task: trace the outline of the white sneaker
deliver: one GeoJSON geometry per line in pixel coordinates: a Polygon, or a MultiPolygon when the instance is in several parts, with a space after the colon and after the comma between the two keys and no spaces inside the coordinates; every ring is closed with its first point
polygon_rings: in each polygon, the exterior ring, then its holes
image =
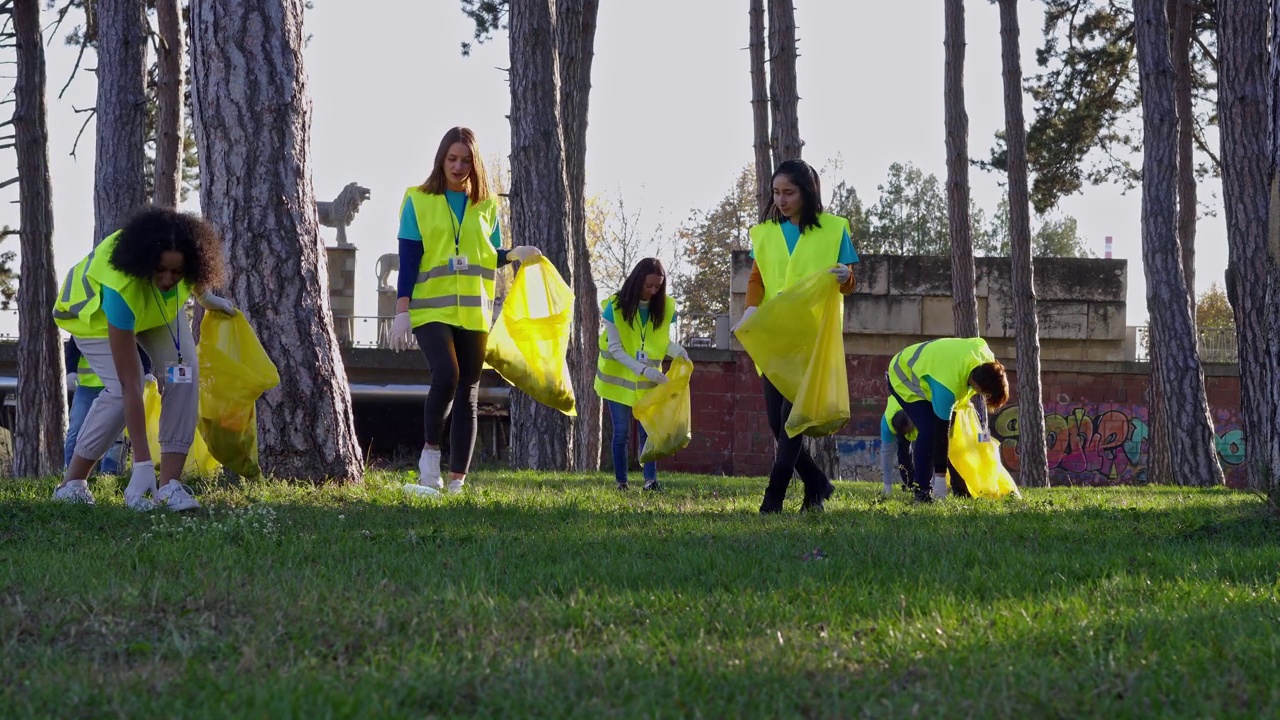
{"type": "Polygon", "coordinates": [[[94,498],[87,485],[87,481],[83,479],[70,480],[55,489],[53,499],[57,501],[71,503],[81,503],[91,505],[95,504],[94,498]]]}
{"type": "Polygon", "coordinates": [[[939,476],[934,476],[932,483],[932,496],[934,500],[942,500],[946,498],[948,494],[948,485],[945,477],[939,476]]]}
{"type": "Polygon", "coordinates": [[[463,478],[449,481],[448,491],[455,494],[462,492],[465,482],[463,478]]]}
{"type": "Polygon", "coordinates": [[[441,453],[439,449],[424,448],[419,461],[419,479],[418,486],[429,487],[437,491],[444,489],[441,473],[441,453]]]}
{"type": "Polygon", "coordinates": [[[440,494],[440,490],[435,487],[414,483],[407,483],[401,488],[405,493],[420,496],[434,496],[440,494]]]}
{"type": "Polygon", "coordinates": [[[156,499],[159,504],[163,505],[170,511],[177,512],[198,509],[200,505],[193,495],[188,487],[174,480],[162,486],[156,494],[156,499]]]}

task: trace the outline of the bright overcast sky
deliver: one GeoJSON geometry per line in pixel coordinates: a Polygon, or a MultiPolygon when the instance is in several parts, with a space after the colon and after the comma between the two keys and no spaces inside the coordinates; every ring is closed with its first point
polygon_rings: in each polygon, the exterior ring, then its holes
{"type": "MultiPolygon", "coordinates": [[[[358,249],[357,313],[376,314],[374,264],[380,255],[396,251],[397,210],[404,188],[425,178],[441,134],[452,125],[468,125],[477,132],[485,158],[509,154],[508,44],[504,33],[462,58],[458,46],[473,33],[456,0],[316,0],[305,21],[312,39],[304,54],[314,107],[312,141],[315,192],[319,199],[332,199],[347,182],[357,181],[373,192],[347,233],[358,249]]],[[[695,209],[708,208],[724,196],[740,169],[752,160],[746,1],[738,0],[602,0],[595,46],[587,151],[588,193],[619,195],[651,225],[660,222],[671,232],[695,209]]],[[[942,9],[937,0],[797,0],[799,117],[806,158],[818,168],[840,155],[845,176],[870,206],[891,162],[909,162],[944,179],[942,9]]],[[[82,74],[58,100],[76,53],[62,44],[63,31],[48,43],[49,99],[57,268],[60,276],[91,247],[94,140],[92,125],[81,140],[76,159],[68,155],[84,117],[73,110],[94,104],[93,76],[82,74]]],[[[1101,186],[1062,202],[1062,211],[1075,216],[1090,248],[1101,258],[1106,234],[1115,237],[1115,257],[1129,259],[1128,325],[1144,324],[1146,316],[1140,245],[1139,194],[1101,186]]],[[[971,157],[986,157],[994,132],[1003,128],[998,15],[993,3],[968,1],[966,85],[971,157]]],[[[1225,224],[1220,213],[1198,223],[1197,286],[1201,291],[1225,273],[1225,224]]],[[[1023,2],[1022,9],[1024,74],[1032,74],[1042,21],[1042,4],[1023,2]]],[[[997,177],[971,169],[974,198],[990,215],[1000,196],[997,177]]],[[[9,186],[0,222],[18,225],[17,186],[9,186]]],[[[1219,183],[1205,182],[1201,199],[1217,205],[1219,183]]],[[[8,169],[16,164],[11,152],[3,157],[8,169]]],[[[839,177],[828,175],[824,187],[832,187],[839,177]]],[[[18,249],[15,237],[4,248],[18,249]]],[[[331,243],[333,229],[322,228],[331,243]]]]}

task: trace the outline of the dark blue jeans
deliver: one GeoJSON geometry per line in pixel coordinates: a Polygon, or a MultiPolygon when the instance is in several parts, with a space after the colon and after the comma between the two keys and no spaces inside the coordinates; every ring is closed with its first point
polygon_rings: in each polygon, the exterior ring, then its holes
{"type": "MultiPolygon", "coordinates": [[[[605,399],[605,404],[608,408],[613,428],[612,439],[612,456],[615,478],[619,484],[626,483],[628,478],[628,452],[630,429],[632,422],[632,408],[617,402],[605,399]]],[[[648,483],[657,480],[657,469],[656,462],[649,462],[642,466],[643,479],[648,483]]],[[[637,423],[639,446],[642,448],[647,438],[647,432],[637,423]]]]}

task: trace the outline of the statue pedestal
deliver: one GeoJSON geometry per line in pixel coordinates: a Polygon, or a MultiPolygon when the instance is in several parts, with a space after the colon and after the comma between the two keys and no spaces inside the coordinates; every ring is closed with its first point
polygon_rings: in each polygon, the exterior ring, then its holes
{"type": "Polygon", "coordinates": [[[356,246],[348,244],[344,245],[326,247],[330,301],[336,335],[340,346],[350,347],[354,340],[356,246]]]}

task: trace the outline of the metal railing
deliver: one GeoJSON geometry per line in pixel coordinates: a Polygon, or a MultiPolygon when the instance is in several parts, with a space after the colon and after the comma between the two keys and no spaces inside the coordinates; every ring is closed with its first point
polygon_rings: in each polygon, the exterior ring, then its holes
{"type": "MultiPolygon", "coordinates": [[[[1201,362],[1231,364],[1238,363],[1237,337],[1235,328],[1198,328],[1198,351],[1201,362]]],[[[1148,326],[1138,326],[1132,329],[1136,332],[1134,346],[1135,354],[1134,359],[1139,362],[1150,362],[1150,332],[1148,326]]]]}
{"type": "Polygon", "coordinates": [[[341,347],[372,348],[389,348],[388,339],[394,316],[348,316],[334,315],[335,332],[341,347]]]}

